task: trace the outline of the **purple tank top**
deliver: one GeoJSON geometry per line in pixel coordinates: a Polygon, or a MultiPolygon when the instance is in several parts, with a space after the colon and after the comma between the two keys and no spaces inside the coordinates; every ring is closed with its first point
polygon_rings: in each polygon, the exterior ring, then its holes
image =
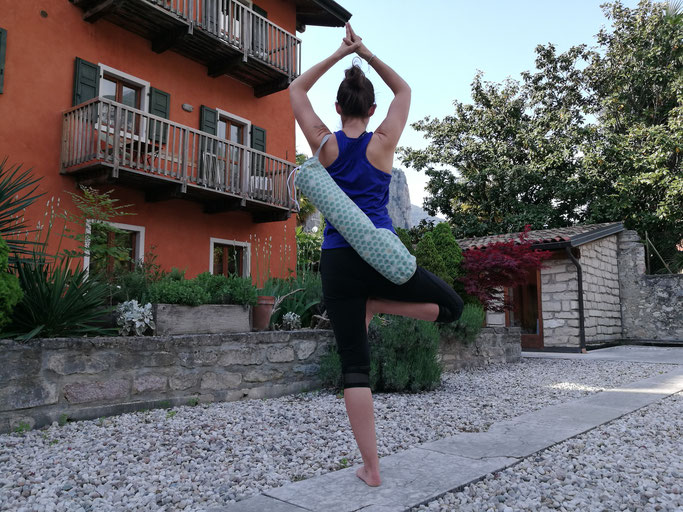
{"type": "MultiPolygon", "coordinates": [[[[357,138],[348,138],[343,131],[339,131],[335,133],[339,150],[339,154],[336,160],[326,169],[337,184],[369,218],[376,227],[388,229],[395,233],[387,208],[391,175],[376,168],[367,159],[366,150],[372,136],[372,132],[364,134],[357,138]]],[[[332,249],[350,246],[334,226],[327,221],[324,233],[324,240],[321,249],[332,249]]]]}

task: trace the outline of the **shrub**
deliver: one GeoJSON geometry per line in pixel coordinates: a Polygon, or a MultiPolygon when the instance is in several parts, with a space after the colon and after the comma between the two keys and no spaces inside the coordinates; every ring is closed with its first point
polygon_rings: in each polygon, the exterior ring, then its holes
{"type": "Polygon", "coordinates": [[[213,275],[208,272],[204,272],[196,277],[193,281],[203,288],[209,296],[208,303],[217,304],[223,304],[256,305],[258,293],[256,288],[252,283],[250,278],[234,276],[227,277],[223,275],[213,275]]]}
{"type": "Polygon", "coordinates": [[[482,329],[485,317],[485,312],[483,308],[480,304],[475,304],[469,303],[464,306],[461,317],[455,322],[448,324],[439,324],[439,330],[445,337],[464,342],[473,342],[482,329]]]}
{"type": "Polygon", "coordinates": [[[335,347],[332,347],[329,352],[322,357],[320,363],[319,376],[323,386],[337,389],[341,389],[343,385],[341,367],[341,359],[335,347]]]}
{"type": "Polygon", "coordinates": [[[145,261],[138,261],[132,271],[124,267],[116,268],[108,280],[110,288],[110,304],[116,304],[131,300],[136,300],[140,303],[148,303],[148,292],[151,284],[158,281],[163,278],[166,274],[156,262],[156,255],[151,251],[145,254],[145,261]]]}
{"type": "Polygon", "coordinates": [[[448,283],[450,279],[450,275],[442,258],[437,249],[432,232],[427,232],[422,236],[415,249],[415,253],[417,264],[439,277],[448,283]]]}
{"type": "Polygon", "coordinates": [[[318,271],[321,254],[321,247],[323,239],[322,231],[314,232],[305,232],[302,227],[296,227],[297,258],[297,273],[309,271],[318,271]]]}
{"type": "Polygon", "coordinates": [[[286,312],[282,318],[282,322],[281,326],[283,330],[294,330],[301,329],[301,319],[299,315],[293,312],[286,312]]]}
{"type": "Polygon", "coordinates": [[[17,303],[21,300],[23,293],[20,287],[18,279],[15,275],[8,273],[8,258],[9,248],[4,239],[0,238],[0,329],[10,322],[13,309],[17,303]]]}
{"type": "MultiPolygon", "coordinates": [[[[409,391],[414,392],[433,389],[440,384],[442,368],[438,361],[439,330],[433,323],[402,317],[388,316],[383,318],[377,316],[371,323],[369,333],[371,356],[370,385],[373,391],[409,391]]],[[[341,387],[341,362],[336,351],[332,351],[321,359],[320,376],[324,384],[341,387]]]]}
{"type": "Polygon", "coordinates": [[[441,258],[444,264],[449,277],[446,282],[452,286],[456,279],[462,275],[461,265],[463,260],[463,256],[462,251],[456,240],[448,223],[442,222],[436,225],[432,233],[432,238],[437,251],[441,258]]]}
{"type": "Polygon", "coordinates": [[[228,284],[223,290],[225,303],[253,306],[256,305],[258,294],[257,289],[252,283],[250,278],[231,276],[233,277],[228,278],[228,284]]]}
{"type": "Polygon", "coordinates": [[[281,324],[283,315],[288,312],[296,313],[301,319],[301,325],[309,327],[313,315],[317,312],[316,307],[322,302],[322,286],[320,274],[311,272],[301,272],[295,277],[284,279],[272,279],[265,287],[276,299],[276,307],[271,318],[272,324],[281,324]]]}
{"type": "Polygon", "coordinates": [[[149,294],[148,301],[154,303],[178,304],[196,306],[210,302],[210,294],[199,284],[190,280],[177,280],[170,278],[165,278],[150,285],[148,293],[149,294]]]}
{"type": "Polygon", "coordinates": [[[47,263],[44,258],[35,253],[32,259],[19,260],[17,266],[19,282],[24,294],[14,310],[9,335],[25,340],[38,336],[50,337],[97,335],[115,335],[115,330],[102,327],[103,316],[112,310],[105,306],[108,295],[107,285],[94,278],[89,278],[87,272],[79,267],[73,270],[69,268],[70,259],[66,258],[56,263],[47,263]]]}
{"type": "Polygon", "coordinates": [[[137,300],[131,300],[119,304],[116,309],[117,315],[117,323],[119,326],[119,334],[126,336],[132,333],[138,336],[142,336],[148,331],[155,331],[155,323],[153,319],[152,304],[149,303],[144,306],[138,304],[137,300]]]}
{"type": "Polygon", "coordinates": [[[442,370],[438,360],[439,333],[438,328],[434,323],[403,317],[390,316],[385,322],[372,322],[369,334],[373,356],[371,358],[375,363],[375,375],[370,374],[373,387],[379,391],[419,391],[433,389],[439,385],[442,370]]]}

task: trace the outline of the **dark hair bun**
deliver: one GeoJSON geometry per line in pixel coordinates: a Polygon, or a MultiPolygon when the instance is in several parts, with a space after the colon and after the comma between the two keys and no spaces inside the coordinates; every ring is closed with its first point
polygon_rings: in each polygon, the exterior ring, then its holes
{"type": "Polygon", "coordinates": [[[364,82],[366,78],[364,73],[360,67],[359,63],[354,61],[351,67],[345,71],[345,79],[349,85],[357,89],[361,89],[364,85],[364,82]]]}
{"type": "Polygon", "coordinates": [[[354,59],[353,65],[345,71],[345,78],[340,85],[337,95],[337,101],[341,107],[343,115],[351,117],[366,117],[370,109],[375,101],[374,88],[371,82],[367,78],[361,68],[359,59],[354,59]]]}

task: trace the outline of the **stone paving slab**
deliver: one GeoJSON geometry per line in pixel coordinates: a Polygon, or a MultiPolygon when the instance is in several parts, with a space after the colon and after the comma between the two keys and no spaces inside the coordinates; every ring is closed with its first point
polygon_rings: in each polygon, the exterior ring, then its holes
{"type": "Polygon", "coordinates": [[[540,352],[532,352],[522,351],[522,358],[570,359],[625,361],[649,363],[674,364],[683,365],[683,346],[679,347],[665,347],[625,345],[593,350],[584,353],[540,352]]]}
{"type": "Polygon", "coordinates": [[[677,366],[666,373],[618,388],[524,414],[515,418],[495,423],[486,433],[463,433],[380,459],[383,483],[379,488],[370,488],[355,476],[356,468],[349,468],[266,491],[264,495],[242,501],[222,509],[211,509],[215,512],[250,512],[261,511],[290,512],[313,511],[326,512],[400,512],[437,498],[447,492],[457,490],[494,472],[502,470],[537,452],[634,411],[672,394],[683,390],[683,366],[677,366]]]}
{"type": "Polygon", "coordinates": [[[303,508],[268,496],[260,495],[237,503],[237,507],[233,506],[228,509],[224,507],[212,507],[205,512],[223,512],[226,510],[238,510],[242,512],[304,512],[311,509],[303,508]]]}
{"type": "Polygon", "coordinates": [[[382,506],[389,510],[401,511],[424,501],[426,497],[443,494],[456,487],[464,486],[490,472],[517,462],[514,458],[473,459],[416,448],[383,458],[381,462],[383,485],[377,488],[370,488],[355,476],[356,468],[350,468],[278,488],[265,491],[266,495],[303,507],[315,506],[311,510],[343,512],[363,510],[370,506],[382,506]]]}

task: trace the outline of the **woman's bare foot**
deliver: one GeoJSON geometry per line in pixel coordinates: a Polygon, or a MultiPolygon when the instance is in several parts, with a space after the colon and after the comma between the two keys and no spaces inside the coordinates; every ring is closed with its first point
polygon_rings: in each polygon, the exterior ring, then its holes
{"type": "Polygon", "coordinates": [[[381,485],[381,479],[378,471],[372,472],[368,471],[365,466],[364,466],[357,470],[356,475],[368,485],[372,487],[376,487],[381,485]]]}

